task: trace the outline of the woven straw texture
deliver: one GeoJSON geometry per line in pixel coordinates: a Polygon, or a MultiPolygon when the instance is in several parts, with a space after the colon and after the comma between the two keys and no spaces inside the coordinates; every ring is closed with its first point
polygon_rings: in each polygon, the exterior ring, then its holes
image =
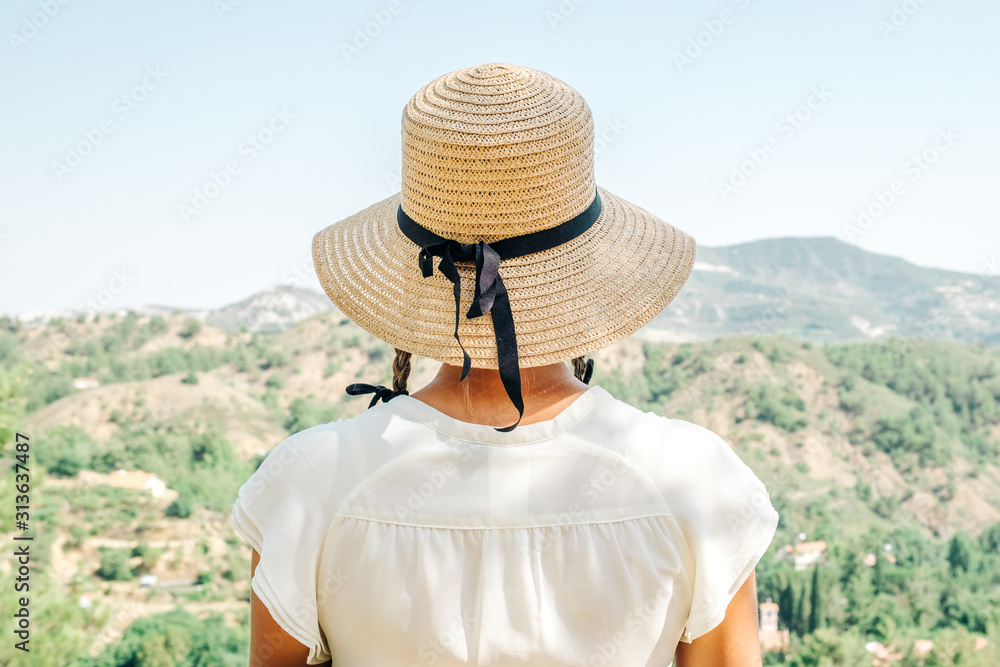
{"type": "MultiPolygon", "coordinates": [[[[521,367],[547,365],[601,349],[635,332],[667,306],[690,275],[696,254],[693,237],[594,184],[594,130],[590,109],[577,91],[543,72],[508,64],[486,64],[463,69],[438,78],[419,91],[404,109],[402,121],[403,158],[402,191],[318,232],[312,241],[313,257],[321,284],[332,301],[358,325],[394,347],[450,364],[462,365],[462,352],[453,337],[455,310],[452,284],[438,272],[424,279],[417,262],[419,248],[402,234],[395,219],[398,205],[419,224],[459,243],[488,242],[554,227],[578,215],[590,205],[596,186],[604,205],[600,218],[584,235],[551,250],[502,261],[500,272],[510,294],[521,367]]],[[[474,265],[461,263],[462,301],[459,335],[475,367],[497,369],[496,344],[490,315],[468,320],[465,315],[474,293],[474,265]]]]}

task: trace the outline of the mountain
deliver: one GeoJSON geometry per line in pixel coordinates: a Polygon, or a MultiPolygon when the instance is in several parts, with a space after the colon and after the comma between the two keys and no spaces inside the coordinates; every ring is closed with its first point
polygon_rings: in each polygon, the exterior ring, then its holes
{"type": "Polygon", "coordinates": [[[289,286],[277,286],[253,295],[239,302],[207,313],[205,319],[210,323],[225,330],[238,331],[244,328],[248,331],[262,333],[277,333],[287,330],[295,324],[318,314],[336,309],[324,293],[308,289],[289,286]]]}
{"type": "MultiPolygon", "coordinates": [[[[899,258],[872,253],[830,237],[768,239],[731,246],[713,247],[699,246],[692,276],[669,307],[638,334],[640,338],[669,342],[704,340],[727,335],[759,335],[782,334],[821,343],[859,341],[918,336],[992,345],[1000,343],[1000,279],[996,271],[984,276],[917,266],[899,258]]],[[[145,306],[115,311],[123,317],[129,309],[143,315],[181,314],[232,332],[279,333],[316,314],[337,310],[323,292],[296,286],[278,285],[220,309],[181,309],[163,306],[145,306]]],[[[76,317],[72,311],[49,310],[23,314],[18,318],[25,326],[37,326],[57,318],[76,317]]]]}
{"type": "Polygon", "coordinates": [[[923,336],[971,343],[1000,343],[1000,278],[995,274],[983,276],[917,266],[902,259],[871,253],[831,237],[769,239],[725,247],[699,247],[692,277],[671,304],[644,332],[647,336],[675,340],[697,340],[732,334],[785,334],[818,342],[877,340],[893,337],[923,336]]]}
{"type": "MultiPolygon", "coordinates": [[[[165,316],[179,315],[211,324],[226,331],[274,334],[287,330],[299,322],[320,313],[336,310],[334,306],[324,293],[317,290],[288,285],[277,285],[252,295],[238,302],[216,309],[195,309],[156,305],[149,305],[118,309],[101,313],[125,316],[130,311],[147,316],[165,316]]],[[[81,312],[62,309],[48,309],[19,314],[17,318],[27,328],[37,327],[57,319],[75,319],[81,312]]]]}

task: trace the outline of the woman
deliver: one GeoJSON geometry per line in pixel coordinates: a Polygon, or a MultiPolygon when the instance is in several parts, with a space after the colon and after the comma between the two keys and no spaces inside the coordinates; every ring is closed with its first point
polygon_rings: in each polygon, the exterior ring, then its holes
{"type": "Polygon", "coordinates": [[[231,517],[238,532],[253,546],[251,665],[492,665],[737,666],[760,665],[754,568],[774,536],[778,518],[763,484],[718,435],[691,423],[641,412],[588,383],[594,365],[583,356],[620,340],[651,320],[672,300],[694,266],[695,241],[680,230],[595,185],[593,166],[593,119],[579,93],[545,73],[508,64],[487,64],[452,72],[423,87],[404,109],[402,192],[316,233],[312,249],[320,281],[335,304],[359,325],[396,348],[392,388],[350,385],[350,394],[374,393],[368,410],[357,418],[307,428],[280,443],[241,490],[231,517]],[[412,395],[406,392],[412,353],[443,362],[435,380],[412,395]]]}

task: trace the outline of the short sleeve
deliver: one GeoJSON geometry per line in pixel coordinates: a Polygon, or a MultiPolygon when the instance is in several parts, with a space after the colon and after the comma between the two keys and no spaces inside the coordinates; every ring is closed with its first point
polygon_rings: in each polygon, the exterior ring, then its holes
{"type": "Polygon", "coordinates": [[[308,664],[319,664],[330,660],[329,647],[318,620],[317,599],[317,569],[327,526],[314,501],[320,494],[320,480],[310,464],[310,448],[317,440],[307,429],[291,436],[276,446],[240,490],[231,512],[231,520],[235,529],[261,556],[251,582],[252,589],[268,609],[273,619],[291,636],[309,648],[308,664]]]}
{"type": "Polygon", "coordinates": [[[712,630],[723,621],[728,606],[769,547],[777,528],[779,515],[773,506],[764,484],[720,436],[704,428],[688,424],[697,436],[688,441],[690,447],[698,449],[692,455],[693,463],[688,482],[683,485],[682,492],[687,495],[682,527],[688,540],[694,566],[691,609],[680,640],[689,643],[712,630]]]}

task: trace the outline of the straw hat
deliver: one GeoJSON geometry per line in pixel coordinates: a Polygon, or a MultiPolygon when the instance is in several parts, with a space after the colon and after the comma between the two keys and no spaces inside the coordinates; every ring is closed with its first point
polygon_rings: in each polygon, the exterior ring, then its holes
{"type": "MultiPolygon", "coordinates": [[[[312,240],[313,257],[319,280],[333,303],[357,324],[395,348],[461,367],[464,353],[455,337],[456,311],[453,282],[437,270],[427,275],[419,260],[421,247],[403,233],[401,217],[432,233],[460,244],[494,243],[507,238],[551,230],[599,206],[600,215],[582,234],[551,249],[502,260],[498,271],[507,290],[516,336],[517,357],[522,368],[545,365],[593,352],[632,334],[666,307],[692,272],[696,244],[690,235],[596,185],[594,175],[594,126],[590,108],[576,90],[547,74],[517,65],[493,63],[465,68],[437,78],[414,95],[402,114],[402,191],[318,232],[312,240]]],[[[457,333],[474,367],[498,369],[498,342],[493,331],[497,310],[479,317],[459,317],[457,333]]],[[[469,261],[457,261],[463,312],[476,294],[477,267],[469,261]]]]}

